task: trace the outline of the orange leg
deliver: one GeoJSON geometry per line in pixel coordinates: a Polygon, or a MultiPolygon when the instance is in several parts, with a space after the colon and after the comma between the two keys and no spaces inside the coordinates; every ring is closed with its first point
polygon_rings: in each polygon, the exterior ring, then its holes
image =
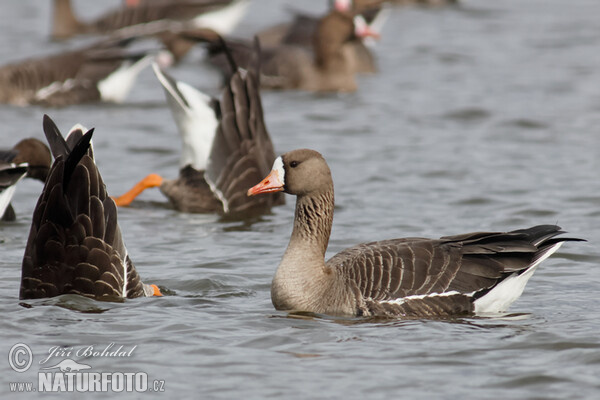
{"type": "Polygon", "coordinates": [[[112,197],[117,206],[126,206],[130,205],[132,201],[146,189],[161,186],[163,179],[159,175],[155,174],[150,174],[143,179],[139,182],[130,190],[126,193],[118,197],[112,197]]]}

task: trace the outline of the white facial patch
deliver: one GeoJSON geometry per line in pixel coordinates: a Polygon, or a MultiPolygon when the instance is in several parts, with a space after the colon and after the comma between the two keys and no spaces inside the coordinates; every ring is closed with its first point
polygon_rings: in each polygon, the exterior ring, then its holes
{"type": "Polygon", "coordinates": [[[277,172],[277,176],[280,181],[281,184],[285,184],[285,172],[282,159],[280,155],[274,162],[272,169],[273,170],[277,172]]]}

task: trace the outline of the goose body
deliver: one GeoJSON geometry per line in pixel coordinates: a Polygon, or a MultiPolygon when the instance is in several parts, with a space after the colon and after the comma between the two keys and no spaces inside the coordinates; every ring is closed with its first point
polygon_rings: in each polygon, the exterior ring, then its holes
{"type": "Polygon", "coordinates": [[[162,20],[173,21],[190,21],[192,25],[211,28],[223,34],[227,34],[231,32],[245,13],[249,0],[213,0],[209,1],[195,0],[164,0],[148,2],[143,2],[133,7],[123,7],[110,11],[94,20],[87,22],[80,21],[76,16],[73,10],[71,0],[54,0],[52,38],[57,39],[64,39],[81,34],[101,34],[110,33],[127,27],[136,26],[162,20]]]}
{"type": "Polygon", "coordinates": [[[108,194],[94,160],[90,142],[93,130],[84,134],[81,128],[74,128],[65,141],[57,127],[49,117],[44,116],[44,130],[55,159],[42,193],[35,208],[30,232],[23,259],[20,295],[21,299],[52,297],[64,294],[77,294],[98,299],[113,300],[161,294],[156,286],[142,283],[125,247],[118,224],[116,206],[108,194]]]}
{"type": "MultiPolygon", "coordinates": [[[[353,71],[357,73],[375,73],[377,69],[375,59],[368,46],[374,43],[373,36],[377,36],[383,27],[389,11],[378,6],[354,10],[363,12],[354,16],[354,22],[356,35],[344,45],[343,50],[345,56],[350,64],[353,71]]],[[[257,33],[262,46],[266,48],[273,48],[279,46],[297,46],[313,52],[314,39],[319,23],[319,17],[298,13],[290,23],[282,23],[257,33]]],[[[338,11],[345,12],[351,11],[351,6],[345,3],[336,1],[335,7],[338,11]]]]}
{"type": "Polygon", "coordinates": [[[294,225],[290,241],[272,282],[271,293],[274,308],[337,315],[406,317],[410,318],[482,314],[502,312],[521,295],[527,281],[540,263],[558,249],[563,242],[580,239],[556,237],[562,233],[559,226],[545,225],[508,232],[477,232],[435,239],[415,238],[396,239],[360,244],[347,249],[324,261],[333,219],[334,194],[330,171],[323,157],[315,151],[304,149],[286,153],[277,159],[270,175],[248,191],[249,195],[282,191],[297,196],[294,225]]]}
{"type": "Polygon", "coordinates": [[[154,174],[149,175],[136,185],[131,191],[116,199],[117,205],[127,205],[146,188],[159,186],[161,191],[178,211],[197,213],[214,213],[239,216],[265,212],[272,206],[282,202],[282,197],[272,198],[266,196],[251,199],[246,196],[247,187],[253,182],[266,174],[275,158],[272,142],[265,127],[258,83],[258,66],[252,66],[248,71],[238,69],[232,76],[219,101],[200,92],[189,85],[175,80],[156,66],[154,70],[163,88],[182,140],[183,147],[179,175],[177,179],[164,179],[154,174]]]}
{"type": "Polygon", "coordinates": [[[123,102],[140,72],[162,53],[152,53],[130,54],[122,48],[123,44],[108,41],[98,43],[83,49],[65,52],[45,57],[26,60],[0,67],[0,102],[21,106],[35,104],[58,107],[89,102],[123,102]]]}

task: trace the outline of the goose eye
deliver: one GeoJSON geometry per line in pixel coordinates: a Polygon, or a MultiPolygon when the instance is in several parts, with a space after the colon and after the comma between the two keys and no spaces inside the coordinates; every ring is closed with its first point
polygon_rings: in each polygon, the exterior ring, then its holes
{"type": "Polygon", "coordinates": [[[296,161],[292,161],[290,162],[290,166],[291,168],[295,168],[300,164],[296,161]]]}

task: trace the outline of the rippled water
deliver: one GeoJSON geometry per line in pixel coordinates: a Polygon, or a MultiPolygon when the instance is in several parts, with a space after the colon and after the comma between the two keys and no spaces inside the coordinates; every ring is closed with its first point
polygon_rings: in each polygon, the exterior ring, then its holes
{"type": "MultiPolygon", "coordinates": [[[[330,254],[361,241],[407,236],[440,236],[478,230],[506,230],[554,222],[588,243],[568,243],[540,268],[506,318],[409,321],[340,320],[313,316],[290,316],[274,310],[270,302],[269,284],[290,235],[294,201],[255,221],[223,222],[214,216],[180,214],[170,209],[158,192],[148,192],[130,208],[120,210],[119,219],[130,254],[144,280],[166,287],[171,296],[106,304],[72,296],[19,303],[20,266],[32,212],[42,185],[24,180],[16,193],[17,222],[0,224],[0,266],[1,364],[0,394],[9,399],[9,382],[37,382],[39,363],[53,346],[104,348],[111,343],[135,351],[127,358],[72,358],[92,366],[92,371],[146,372],[151,380],[163,380],[167,398],[488,398],[597,398],[600,391],[599,253],[600,229],[600,4],[595,0],[464,1],[457,9],[393,8],[376,53],[381,73],[359,78],[360,91],[353,94],[264,93],[263,99],[268,127],[278,153],[304,146],[320,150],[329,162],[335,179],[337,204],[330,254]],[[34,353],[33,368],[19,375],[5,361],[12,344],[27,343],[34,353]]],[[[150,171],[174,178],[177,173],[180,142],[161,90],[150,71],[146,71],[124,106],[98,105],[59,109],[0,107],[2,145],[8,147],[24,136],[42,137],[41,116],[48,112],[64,130],[78,121],[95,128],[96,158],[110,192],[118,195],[150,171]]],[[[3,4],[0,19],[0,58],[3,63],[68,46],[47,41],[50,2],[23,0],[3,4]]],[[[200,62],[202,54],[199,50],[172,74],[212,93],[217,93],[218,75],[200,62]]],[[[240,32],[246,35],[285,17],[281,1],[255,0],[240,32]]],[[[97,15],[109,2],[75,2],[81,15],[97,15]]],[[[324,1],[313,0],[295,6],[323,11],[324,1]]]]}

